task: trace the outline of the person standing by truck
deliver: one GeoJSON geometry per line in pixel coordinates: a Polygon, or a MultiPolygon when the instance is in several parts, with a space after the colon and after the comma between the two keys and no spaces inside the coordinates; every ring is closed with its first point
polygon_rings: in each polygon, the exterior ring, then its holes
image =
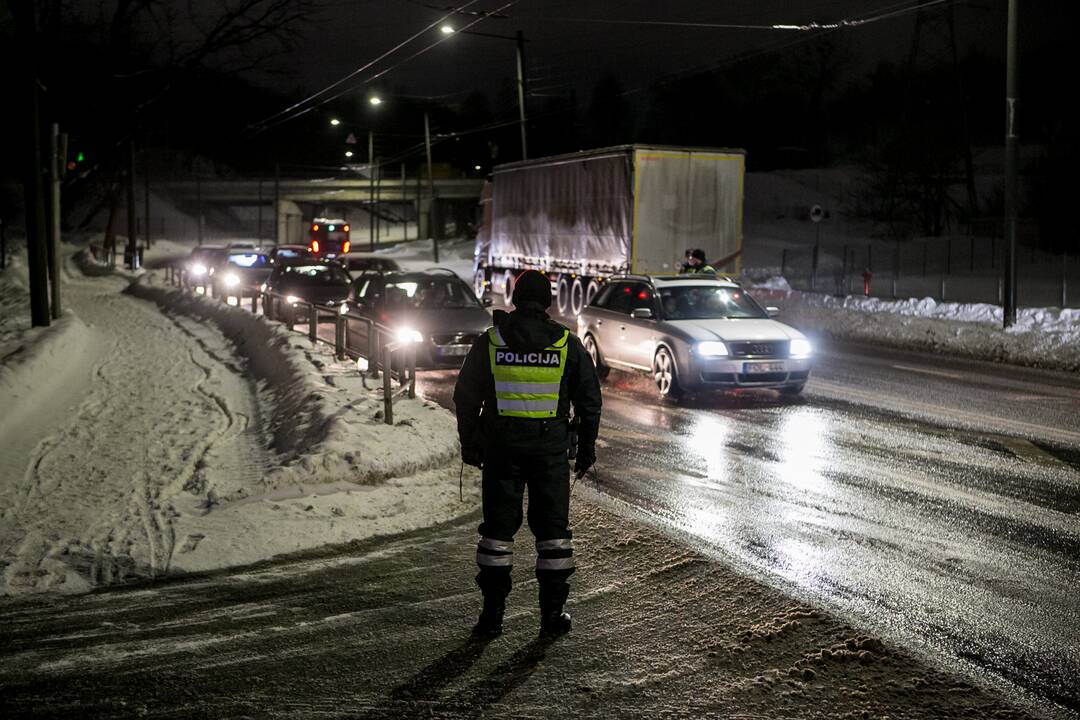
{"type": "Polygon", "coordinates": [[[546,316],[551,300],[551,282],[539,271],[529,270],[518,275],[512,295],[513,313],[495,311],[495,325],[476,340],[461,368],[454,395],[463,462],[482,469],[483,520],[475,556],[479,570],[476,581],[483,595],[483,609],[473,632],[480,637],[501,634],[506,598],[512,586],[513,539],[521,524],[524,490],[529,489],[528,523],[536,541],[541,637],[558,637],[571,628],[571,618],[563,609],[569,590],[568,579],[575,567],[569,519],[570,480],[568,458],[572,435],[570,413],[573,408],[578,441],[574,471],[580,478],[596,462],[595,447],[602,403],[598,376],[591,359],[578,338],[546,316]]]}
{"type": "Polygon", "coordinates": [[[700,248],[694,248],[686,251],[685,258],[685,262],[680,271],[683,274],[694,274],[701,273],[716,274],[715,269],[706,262],[706,256],[704,251],[700,248]]]}

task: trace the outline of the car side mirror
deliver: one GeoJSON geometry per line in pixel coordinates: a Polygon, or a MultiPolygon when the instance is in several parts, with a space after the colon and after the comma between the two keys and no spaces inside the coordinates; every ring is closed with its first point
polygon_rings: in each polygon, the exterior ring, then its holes
{"type": "Polygon", "coordinates": [[[486,297],[485,297],[481,299],[481,302],[484,307],[490,307],[494,304],[492,298],[486,297]]]}
{"type": "Polygon", "coordinates": [[[766,306],[766,310],[768,317],[773,318],[779,316],[781,312],[780,308],[775,306],[766,306]]]}
{"type": "Polygon", "coordinates": [[[631,311],[631,317],[635,319],[653,319],[653,313],[652,309],[648,308],[636,308],[631,311]]]}

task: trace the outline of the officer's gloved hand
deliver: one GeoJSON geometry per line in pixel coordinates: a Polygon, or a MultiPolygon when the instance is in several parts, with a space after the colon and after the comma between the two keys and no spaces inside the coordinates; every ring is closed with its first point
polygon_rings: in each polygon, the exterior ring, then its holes
{"type": "Polygon", "coordinates": [[[462,460],[465,464],[479,468],[483,468],[484,453],[482,447],[471,445],[463,445],[461,448],[461,454],[462,460]]]}
{"type": "Polygon", "coordinates": [[[574,470],[577,477],[580,478],[596,463],[595,446],[583,446],[578,448],[574,470]]]}

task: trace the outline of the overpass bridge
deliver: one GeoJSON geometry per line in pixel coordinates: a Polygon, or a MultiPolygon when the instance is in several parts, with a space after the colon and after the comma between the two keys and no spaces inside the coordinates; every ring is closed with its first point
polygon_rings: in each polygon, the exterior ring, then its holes
{"type": "Polygon", "coordinates": [[[368,219],[373,226],[402,224],[407,240],[410,223],[415,223],[417,237],[445,237],[448,222],[454,225],[454,233],[461,233],[465,224],[473,219],[480,197],[484,179],[434,179],[434,197],[424,178],[400,176],[395,178],[288,178],[187,180],[162,182],[158,185],[176,203],[192,210],[195,217],[204,218],[210,213],[227,209],[258,209],[260,230],[263,209],[273,218],[274,237],[280,242],[298,242],[308,221],[321,213],[346,215],[359,231],[368,219]]]}

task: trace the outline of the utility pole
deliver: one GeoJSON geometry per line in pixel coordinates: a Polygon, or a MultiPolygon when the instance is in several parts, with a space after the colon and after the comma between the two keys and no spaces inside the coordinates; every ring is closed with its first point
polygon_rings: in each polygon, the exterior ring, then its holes
{"type": "Polygon", "coordinates": [[[1006,71],[1006,122],[1005,155],[1004,206],[1005,259],[1003,271],[1003,324],[1006,329],[1015,323],[1017,314],[1016,299],[1017,292],[1016,283],[1017,205],[1018,183],[1018,137],[1017,114],[1019,108],[1017,66],[1018,0],[1008,0],[1006,71]]]}
{"type": "Polygon", "coordinates": [[[428,181],[430,198],[429,209],[429,223],[428,227],[433,243],[433,261],[437,263],[439,259],[438,234],[435,227],[435,191],[433,179],[432,158],[429,117],[428,112],[425,110],[424,117],[425,147],[426,151],[427,177],[428,181]]]}
{"type": "Polygon", "coordinates": [[[197,216],[196,220],[197,224],[197,243],[200,247],[203,243],[203,208],[202,201],[201,178],[200,176],[196,175],[197,207],[197,216]]]}
{"type": "Polygon", "coordinates": [[[17,56],[23,59],[25,123],[24,127],[24,212],[27,247],[31,319],[32,326],[50,326],[46,240],[41,160],[40,102],[37,72],[38,39],[37,34],[37,4],[31,0],[13,0],[10,4],[16,23],[16,33],[20,46],[17,56]]]}
{"type": "Polygon", "coordinates": [[[368,154],[367,158],[368,162],[369,188],[369,241],[370,249],[373,253],[376,247],[375,242],[374,227],[374,195],[375,191],[374,182],[375,165],[374,160],[374,134],[372,130],[369,130],[368,137],[368,154]]]}
{"type": "Polygon", "coordinates": [[[61,154],[61,136],[58,123],[52,123],[50,129],[50,155],[49,162],[50,210],[48,240],[48,264],[51,295],[51,317],[58,320],[62,314],[59,246],[61,230],[61,165],[63,161],[61,154]]]}
{"type": "Polygon", "coordinates": [[[275,162],[274,191],[274,232],[275,244],[281,244],[279,215],[280,213],[280,164],[275,162]]]}
{"type": "Polygon", "coordinates": [[[256,234],[258,240],[257,244],[261,246],[262,242],[262,226],[263,204],[262,188],[263,184],[261,176],[258,181],[258,192],[257,215],[257,230],[256,234]]]}
{"type": "Polygon", "coordinates": [[[522,31],[518,30],[516,34],[517,62],[517,83],[522,156],[522,160],[528,160],[527,148],[525,96],[526,92],[524,74],[524,39],[522,31]]]}
{"type": "Polygon", "coordinates": [[[135,184],[134,137],[128,140],[127,149],[126,203],[127,207],[127,223],[128,235],[127,254],[129,258],[129,268],[134,269],[138,268],[137,255],[137,230],[135,184]]]}
{"type": "MultiPolygon", "coordinates": [[[[404,162],[401,163],[400,180],[402,207],[407,208],[408,204],[405,200],[406,196],[406,166],[404,162]]],[[[408,240],[408,219],[407,212],[403,212],[403,239],[406,243],[408,240]]]]}
{"type": "Polygon", "coordinates": [[[149,249],[151,246],[151,224],[150,215],[151,209],[150,186],[150,173],[149,168],[150,164],[148,151],[144,150],[143,155],[144,165],[143,182],[144,206],[144,233],[145,231],[144,242],[145,248],[149,249]]]}

